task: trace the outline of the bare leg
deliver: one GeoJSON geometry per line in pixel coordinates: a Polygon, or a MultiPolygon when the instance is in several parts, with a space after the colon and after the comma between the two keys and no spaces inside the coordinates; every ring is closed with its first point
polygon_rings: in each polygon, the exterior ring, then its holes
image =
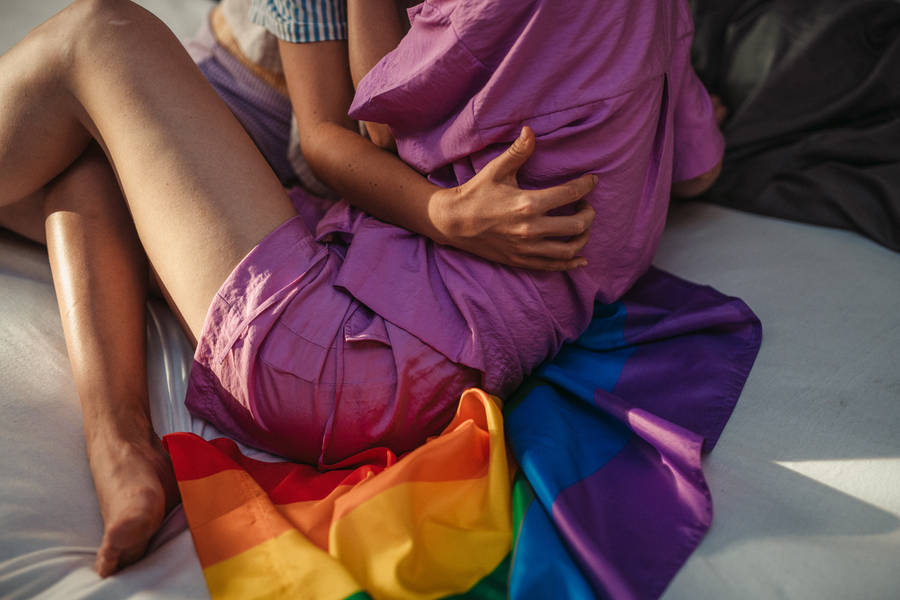
{"type": "MultiPolygon", "coordinates": [[[[116,235],[127,209],[96,199],[114,197],[121,187],[142,246],[193,335],[198,335],[212,296],[237,262],[272,229],[294,214],[284,192],[249,138],[205,81],[170,32],[146,11],[126,2],[88,0],[77,2],[30,34],[0,61],[0,205],[12,210],[17,197],[47,204],[47,236],[69,350],[83,407],[88,448],[106,529],[95,568],[104,576],[141,555],[172,497],[170,469],[148,425],[143,320],[145,287],[139,248],[130,235],[116,235]],[[42,194],[40,190],[81,155],[92,137],[103,147],[120,185],[101,172],[97,157],[86,157],[42,194]],[[115,290],[104,284],[114,278],[124,278],[126,283],[115,290]],[[109,327],[108,323],[123,323],[123,329],[109,327]]],[[[28,201],[15,203],[28,214],[28,201]]]]}
{"type": "Polygon", "coordinates": [[[104,576],[139,559],[167,511],[177,503],[178,494],[169,460],[151,426],[146,382],[146,333],[147,262],[112,170],[100,149],[94,145],[44,189],[10,206],[0,208],[0,225],[47,245],[70,360],[83,411],[88,453],[106,529],[95,563],[96,572],[104,576]]]}
{"type": "Polygon", "coordinates": [[[178,494],[170,464],[150,421],[146,366],[146,334],[147,262],[113,174],[100,149],[85,154],[47,189],[45,208],[48,249],[69,357],[82,405],[88,453],[106,529],[94,567],[103,577],[141,557],[151,536],[158,529],[166,512],[177,503],[178,494]]]}
{"type": "Polygon", "coordinates": [[[44,189],[13,205],[0,209],[0,224],[34,240],[47,244],[69,357],[82,406],[88,453],[106,528],[94,567],[103,576],[139,559],[167,511],[177,502],[178,494],[168,458],[151,426],[146,382],[146,330],[147,262],[113,173],[100,149],[94,145],[44,189]]]}

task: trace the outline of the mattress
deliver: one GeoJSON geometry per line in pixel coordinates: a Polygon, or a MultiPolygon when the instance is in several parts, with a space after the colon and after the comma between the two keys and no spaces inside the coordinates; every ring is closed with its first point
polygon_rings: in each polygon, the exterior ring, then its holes
{"type": "MultiPolygon", "coordinates": [[[[664,594],[666,599],[727,598],[890,598],[900,587],[900,256],[856,234],[762,217],[697,202],[674,205],[655,264],[663,269],[744,299],[763,322],[764,342],[738,405],[705,469],[717,513],[709,533],[664,594]]],[[[66,355],[45,249],[0,232],[0,473],[0,598],[203,598],[208,594],[181,510],[168,516],[146,559],[103,581],[90,570],[103,530],[84,449],[80,410],[66,355]]],[[[148,361],[153,419],[159,434],[188,430],[208,438],[219,435],[210,426],[189,417],[181,402],[192,351],[169,311],[158,302],[148,304],[148,361]]],[[[4,0],[0,9],[0,49],[4,50],[62,3],[4,0]]],[[[141,2],[162,16],[180,36],[189,35],[210,5],[203,0],[141,2]]]]}

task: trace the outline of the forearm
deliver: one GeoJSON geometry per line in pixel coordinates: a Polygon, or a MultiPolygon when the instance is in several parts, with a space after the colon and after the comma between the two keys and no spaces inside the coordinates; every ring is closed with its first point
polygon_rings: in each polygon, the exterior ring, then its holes
{"type": "Polygon", "coordinates": [[[298,122],[301,148],[305,159],[318,177],[351,203],[378,218],[405,228],[440,242],[445,241],[434,221],[434,199],[441,190],[394,155],[380,148],[358,133],[356,122],[346,116],[354,91],[348,65],[348,44],[334,41],[311,44],[279,43],[292,106],[298,122]]]}
{"type": "Polygon", "coordinates": [[[586,243],[594,212],[586,202],[573,215],[553,216],[547,214],[561,206],[574,203],[591,189],[594,183],[588,175],[568,183],[544,190],[523,190],[518,187],[516,176],[518,170],[533,153],[535,145],[533,132],[526,128],[513,145],[483,168],[470,180],[454,188],[444,189],[430,183],[424,176],[357,133],[356,126],[347,116],[354,92],[348,61],[347,42],[330,41],[311,44],[278,42],[292,105],[297,118],[303,155],[315,173],[348,201],[376,217],[445,244],[470,252],[488,260],[518,267],[554,270],[576,268],[584,262],[577,254],[586,243]]]}
{"type": "Polygon", "coordinates": [[[448,192],[433,184],[397,157],[352,131],[332,122],[320,122],[302,134],[300,142],[306,159],[318,177],[355,206],[380,219],[443,243],[448,241],[440,227],[439,196],[448,192]]]}
{"type": "Polygon", "coordinates": [[[360,136],[335,124],[323,125],[312,131],[305,151],[312,157],[310,164],[321,178],[330,183],[350,202],[382,220],[393,223],[442,243],[506,265],[545,270],[561,270],[581,267],[587,263],[578,254],[587,242],[594,211],[588,202],[579,202],[575,214],[549,217],[548,213],[562,206],[576,203],[594,187],[597,178],[587,175],[556,187],[543,190],[522,190],[517,186],[516,173],[534,151],[534,134],[527,127],[511,147],[484,167],[475,177],[460,186],[445,189],[434,185],[396,157],[376,147],[360,136]]]}

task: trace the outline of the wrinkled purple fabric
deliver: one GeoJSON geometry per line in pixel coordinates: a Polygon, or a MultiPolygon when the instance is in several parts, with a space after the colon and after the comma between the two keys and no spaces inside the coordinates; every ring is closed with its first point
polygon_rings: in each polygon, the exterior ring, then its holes
{"type": "Polygon", "coordinates": [[[341,201],[319,223],[317,238],[337,231],[352,241],[336,282],[375,312],[426,342],[452,360],[484,372],[483,387],[502,396],[511,391],[533,368],[587,328],[595,299],[607,303],[620,297],[650,265],[664,225],[672,180],[690,179],[713,168],[724,150],[707,93],[689,65],[692,21],[684,0],[539,0],[510,2],[502,0],[429,0],[410,10],[411,32],[360,82],[350,113],[354,118],[390,124],[402,158],[442,187],[464,183],[513,142],[524,124],[534,128],[538,150],[518,173],[521,187],[536,188],[557,184],[589,172],[598,175],[600,181],[588,198],[597,214],[584,254],[589,266],[566,273],[535,272],[497,265],[371,218],[341,201]]]}

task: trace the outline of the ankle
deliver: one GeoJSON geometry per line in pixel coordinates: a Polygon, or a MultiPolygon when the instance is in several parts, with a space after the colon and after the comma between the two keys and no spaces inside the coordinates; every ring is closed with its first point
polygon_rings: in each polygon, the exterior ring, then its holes
{"type": "Polygon", "coordinates": [[[140,411],[118,411],[117,414],[108,414],[90,419],[85,418],[85,433],[88,446],[93,447],[98,444],[109,445],[118,445],[122,444],[135,445],[145,445],[158,443],[158,438],[154,431],[148,415],[140,411]]]}

